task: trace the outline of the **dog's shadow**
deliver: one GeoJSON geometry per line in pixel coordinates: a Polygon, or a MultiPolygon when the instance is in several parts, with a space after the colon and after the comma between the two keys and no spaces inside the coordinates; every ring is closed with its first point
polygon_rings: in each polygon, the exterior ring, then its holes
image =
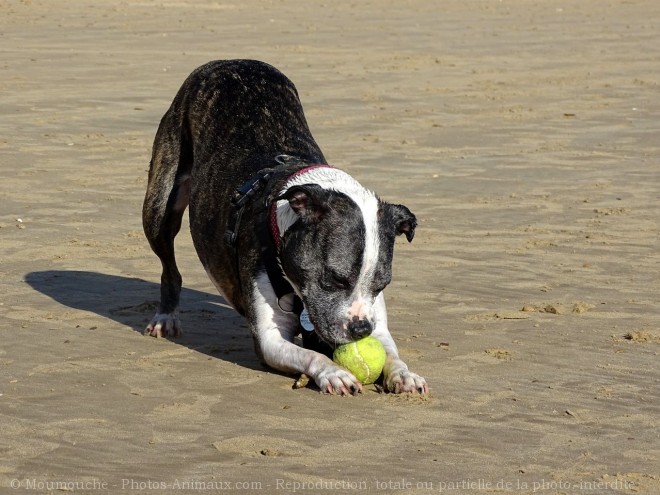
{"type": "MultiPolygon", "coordinates": [[[[111,319],[141,333],[157,309],[160,285],[140,279],[83,271],[49,270],[29,273],[24,279],[31,287],[65,306],[79,310],[95,313],[100,316],[111,319]]],[[[179,315],[183,328],[183,336],[176,338],[174,342],[208,355],[254,369],[264,370],[254,352],[253,342],[244,320],[220,296],[183,287],[181,294],[181,308],[179,315]]]]}

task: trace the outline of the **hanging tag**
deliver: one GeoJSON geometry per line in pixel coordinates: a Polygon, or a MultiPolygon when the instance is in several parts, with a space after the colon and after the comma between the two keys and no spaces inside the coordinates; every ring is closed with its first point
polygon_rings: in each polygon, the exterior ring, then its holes
{"type": "Polygon", "coordinates": [[[306,331],[310,332],[314,331],[314,326],[309,318],[309,316],[308,312],[306,308],[304,308],[301,313],[300,316],[300,321],[302,328],[306,331]]]}
{"type": "Polygon", "coordinates": [[[294,302],[295,294],[291,293],[283,296],[278,299],[278,306],[283,312],[290,313],[294,311],[294,302]]]}

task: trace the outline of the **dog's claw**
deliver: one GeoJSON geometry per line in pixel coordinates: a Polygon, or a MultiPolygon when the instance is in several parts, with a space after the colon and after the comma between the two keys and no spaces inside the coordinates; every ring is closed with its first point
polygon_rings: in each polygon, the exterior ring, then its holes
{"type": "Polygon", "coordinates": [[[384,382],[385,388],[388,392],[396,394],[407,393],[418,393],[421,395],[428,395],[428,387],[424,378],[404,368],[398,368],[386,374],[384,382]]]}
{"type": "Polygon", "coordinates": [[[315,380],[321,392],[336,395],[356,395],[362,392],[362,384],[349,372],[341,368],[332,366],[332,368],[324,370],[315,380]]]}
{"type": "Polygon", "coordinates": [[[144,335],[158,338],[171,337],[177,337],[181,335],[182,331],[178,320],[174,314],[165,314],[157,313],[152,319],[144,331],[144,335]]]}

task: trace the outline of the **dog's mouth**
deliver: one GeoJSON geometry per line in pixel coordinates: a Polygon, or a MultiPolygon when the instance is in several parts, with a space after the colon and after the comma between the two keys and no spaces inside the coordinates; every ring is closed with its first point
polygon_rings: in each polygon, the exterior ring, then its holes
{"type": "Polygon", "coordinates": [[[323,311],[327,308],[323,307],[320,312],[315,304],[308,304],[308,301],[301,297],[303,308],[300,314],[300,324],[304,332],[311,332],[315,333],[319,341],[328,346],[334,350],[337,346],[353,342],[360,339],[349,330],[350,323],[337,315],[335,311],[323,311]]]}
{"type": "Polygon", "coordinates": [[[339,345],[349,342],[351,340],[346,334],[344,326],[340,322],[334,323],[326,322],[324,317],[320,319],[315,315],[306,313],[306,309],[301,316],[301,324],[303,331],[315,334],[318,340],[329,347],[334,350],[339,345]]]}
{"type": "Polygon", "coordinates": [[[333,349],[340,345],[352,342],[353,340],[347,333],[343,325],[339,323],[320,329],[316,326],[314,332],[318,337],[318,338],[333,349]]]}
{"type": "Polygon", "coordinates": [[[324,355],[332,359],[334,351],[338,344],[333,337],[315,330],[311,331],[307,331],[303,329],[301,337],[302,337],[302,346],[306,349],[311,350],[324,355]]]}

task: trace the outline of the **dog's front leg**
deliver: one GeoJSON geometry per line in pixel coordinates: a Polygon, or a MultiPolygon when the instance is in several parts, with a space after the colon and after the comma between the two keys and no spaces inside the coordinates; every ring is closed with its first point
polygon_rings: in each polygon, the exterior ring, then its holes
{"type": "Polygon", "coordinates": [[[288,373],[303,373],[313,379],[322,392],[341,395],[356,394],[362,391],[362,384],[349,372],[333,363],[328,357],[314,351],[303,348],[293,343],[298,326],[296,314],[283,312],[277,304],[277,299],[266,274],[262,273],[257,277],[253,287],[253,298],[248,318],[255,341],[255,346],[262,360],[270,367],[288,373]]]}
{"type": "Polygon", "coordinates": [[[390,333],[388,328],[386,307],[383,293],[381,292],[375,301],[376,323],[374,331],[372,335],[382,343],[386,352],[386,360],[383,371],[384,375],[384,385],[387,391],[394,393],[416,392],[424,395],[428,394],[428,387],[424,378],[416,374],[409,371],[408,367],[399,357],[397,347],[390,333]]]}

